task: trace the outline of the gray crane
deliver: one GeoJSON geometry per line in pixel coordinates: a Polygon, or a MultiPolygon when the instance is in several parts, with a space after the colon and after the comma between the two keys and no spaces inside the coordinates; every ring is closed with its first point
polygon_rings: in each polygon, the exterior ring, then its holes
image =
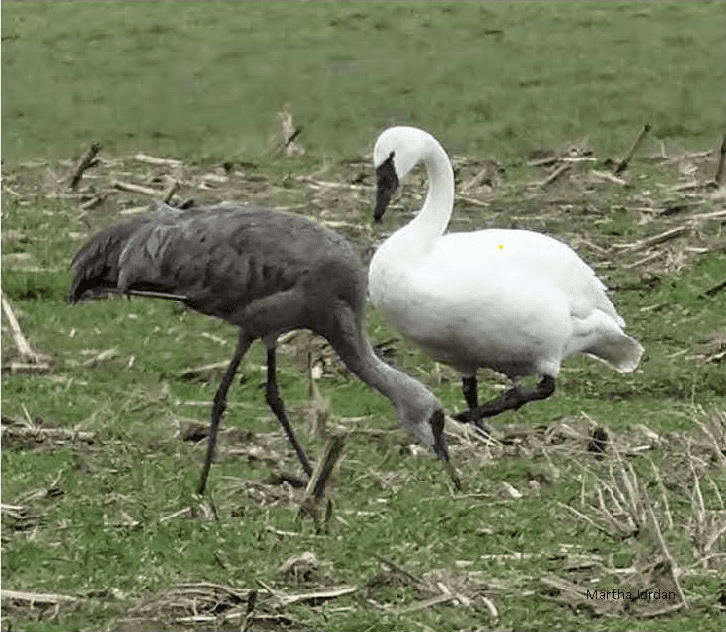
{"type": "Polygon", "coordinates": [[[376,355],[363,331],[368,278],[350,244],[341,235],[303,216],[230,202],[181,210],[156,201],[154,210],[128,221],[109,226],[92,237],[78,252],[71,263],[74,277],[68,300],[72,302],[114,293],[180,301],[193,310],[221,319],[239,327],[238,345],[213,399],[206,455],[197,492],[203,495],[216,444],[218,427],[226,407],[226,395],[242,359],[254,340],[261,339],[267,347],[266,402],[281,424],[308,478],[313,471],[304,451],[295,436],[278,389],[276,374],[276,346],[279,335],[295,329],[307,329],[327,340],[351,372],[391,401],[403,426],[419,442],[431,449],[443,463],[457,488],[461,485],[450,461],[443,430],[445,415],[436,397],[418,381],[385,363],[376,355]]]}

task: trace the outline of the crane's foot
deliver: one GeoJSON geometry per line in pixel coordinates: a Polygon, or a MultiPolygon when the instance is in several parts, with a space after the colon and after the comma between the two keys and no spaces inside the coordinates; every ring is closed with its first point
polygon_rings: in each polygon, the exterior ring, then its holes
{"type": "Polygon", "coordinates": [[[307,481],[292,475],[284,473],[279,474],[272,474],[267,478],[265,482],[271,485],[280,485],[287,484],[296,489],[305,488],[308,483],[307,481]]]}
{"type": "Polygon", "coordinates": [[[209,433],[209,429],[208,425],[199,425],[201,424],[191,426],[184,431],[182,435],[182,440],[186,442],[198,442],[208,438],[209,433]]]}

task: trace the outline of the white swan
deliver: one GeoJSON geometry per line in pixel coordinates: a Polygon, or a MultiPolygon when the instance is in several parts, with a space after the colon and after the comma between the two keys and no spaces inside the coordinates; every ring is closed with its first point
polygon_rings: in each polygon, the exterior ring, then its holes
{"type": "Polygon", "coordinates": [[[451,365],[462,374],[463,392],[470,410],[455,416],[455,420],[473,422],[483,428],[482,419],[553,394],[562,359],[581,351],[606,362],[619,372],[631,372],[638,366],[644,347],[623,332],[624,322],[606,294],[605,286],[569,246],[543,234],[524,230],[491,229],[443,235],[450,220],[454,198],[454,177],[450,160],[438,141],[425,131],[411,127],[392,127],[382,133],[375,144],[374,157],[377,179],[376,221],[380,220],[400,180],[421,160],[426,168],[430,188],[417,216],[383,243],[373,257],[369,272],[369,290],[372,301],[391,325],[437,361],[451,365]],[[478,367],[487,367],[507,375],[515,385],[499,398],[478,407],[476,373],[478,367]],[[541,375],[541,381],[532,388],[518,383],[526,375],[541,375]]]}

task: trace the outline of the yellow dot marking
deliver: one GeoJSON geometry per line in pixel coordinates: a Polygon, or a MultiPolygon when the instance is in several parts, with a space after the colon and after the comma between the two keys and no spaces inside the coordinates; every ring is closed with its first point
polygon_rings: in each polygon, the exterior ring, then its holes
{"type": "Polygon", "coordinates": [[[499,248],[502,249],[503,249],[503,245],[499,245],[499,248]]]}

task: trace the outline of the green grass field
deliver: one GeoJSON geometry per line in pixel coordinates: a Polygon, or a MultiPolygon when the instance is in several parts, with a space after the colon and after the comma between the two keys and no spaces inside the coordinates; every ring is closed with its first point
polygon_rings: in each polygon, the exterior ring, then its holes
{"type": "MultiPolygon", "coordinates": [[[[2,330],[2,631],[131,630],[588,630],[722,630],[726,624],[726,391],[724,291],[706,292],[724,282],[726,197],[713,181],[724,127],[723,3],[155,3],[15,2],[2,4],[2,286],[23,332],[40,357],[34,365],[18,349],[5,311],[2,330]],[[280,388],[311,458],[322,455],[326,438],[311,431],[317,418],[329,432],[350,432],[344,457],[328,488],[334,510],[327,535],[297,515],[302,493],[267,483],[269,475],[299,468],[264,400],[264,349],[253,346],[233,387],[206,500],[194,494],[205,446],[182,440],[189,428],[207,423],[211,399],[237,339],[233,328],[169,303],[138,299],[66,304],[69,259],[90,233],[145,204],[145,195],[119,190],[117,181],[162,191],[176,179],[179,198],[253,200],[317,217],[344,232],[364,253],[409,219],[426,193],[422,173],[413,174],[381,228],[372,226],[372,145],[378,133],[389,124],[414,124],[435,134],[454,158],[458,193],[452,230],[519,226],[556,235],[570,243],[606,280],[631,333],[647,348],[641,369],[623,376],[586,357],[567,360],[553,397],[494,419],[497,442],[487,447],[451,428],[451,451],[466,488],[457,494],[433,456],[408,446],[388,402],[342,370],[329,348],[305,334],[280,345],[280,388]],[[290,110],[306,155],[287,157],[274,149],[282,109],[290,110]],[[92,141],[101,142],[100,163],[86,172],[76,192],[66,183],[76,161],[92,141]],[[627,170],[615,180],[609,175],[645,123],[652,126],[627,170]],[[605,426],[611,439],[603,460],[585,450],[594,427],[605,426]],[[669,598],[633,601],[598,594],[611,591],[663,590],[669,598]],[[151,165],[134,157],[141,153],[183,162],[151,165]],[[537,186],[567,159],[571,167],[550,184],[537,186]],[[251,590],[257,600],[245,624],[251,590]],[[311,397],[308,357],[317,390],[311,397]]],[[[371,309],[368,337],[391,352],[393,362],[429,386],[451,413],[463,407],[458,375],[400,340],[371,309]]],[[[480,399],[495,397],[502,377],[482,371],[480,399]]]]}
{"type": "Polygon", "coordinates": [[[402,121],[437,131],[443,143],[463,154],[521,156],[528,151],[586,137],[604,153],[620,151],[638,124],[649,121],[670,150],[713,146],[723,117],[723,87],[726,75],[722,58],[724,6],[720,3],[647,5],[612,3],[584,8],[575,3],[509,3],[423,4],[251,3],[110,4],[8,3],[3,11],[3,153],[7,162],[40,157],[67,158],[93,139],[102,141],[112,152],[153,151],[190,159],[257,155],[266,145],[270,121],[286,101],[304,126],[308,149],[319,156],[345,156],[370,146],[375,130],[402,121]]]}

